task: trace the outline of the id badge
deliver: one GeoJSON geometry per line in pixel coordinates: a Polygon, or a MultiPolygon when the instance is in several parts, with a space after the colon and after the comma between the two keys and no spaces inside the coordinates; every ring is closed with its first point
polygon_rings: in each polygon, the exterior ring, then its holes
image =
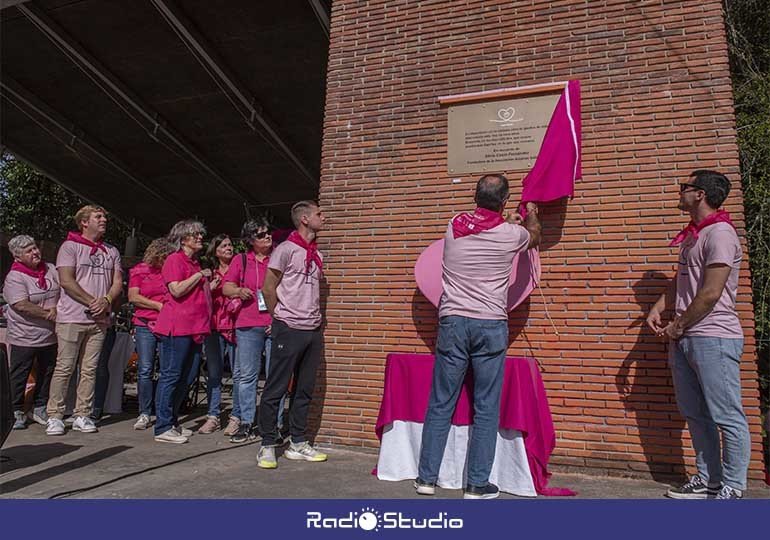
{"type": "Polygon", "coordinates": [[[264,299],[264,297],[262,292],[261,290],[257,292],[258,308],[260,312],[268,311],[268,308],[264,299]]]}

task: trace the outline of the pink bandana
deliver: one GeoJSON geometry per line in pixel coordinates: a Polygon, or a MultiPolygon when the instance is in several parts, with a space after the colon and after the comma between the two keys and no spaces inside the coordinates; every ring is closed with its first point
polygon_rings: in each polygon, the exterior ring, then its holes
{"type": "Polygon", "coordinates": [[[16,271],[32,277],[36,278],[38,287],[42,290],[48,290],[48,285],[45,277],[47,272],[47,268],[45,263],[42,260],[38,265],[37,269],[34,270],[19,262],[14,262],[11,267],[10,271],[16,271]]]}
{"type": "Polygon", "coordinates": [[[477,207],[473,214],[468,213],[464,213],[457,216],[452,220],[453,235],[455,239],[474,234],[491,229],[503,223],[505,221],[499,213],[479,207],[477,207]]]}
{"type": "Polygon", "coordinates": [[[103,252],[107,253],[107,250],[102,241],[93,242],[84,237],[79,233],[70,231],[68,234],[66,240],[71,241],[85,245],[91,248],[90,255],[96,254],[97,250],[101,249],[103,252]]]}
{"type": "Polygon", "coordinates": [[[306,251],[306,259],[305,264],[307,273],[310,273],[313,261],[317,265],[320,274],[323,270],[322,265],[322,260],[318,252],[317,244],[315,240],[312,242],[306,242],[304,238],[295,230],[288,236],[287,240],[305,249],[306,251]]]}
{"type": "Polygon", "coordinates": [[[697,240],[699,231],[711,225],[722,222],[730,224],[734,229],[735,227],[730,218],[729,213],[723,210],[720,210],[704,219],[700,224],[696,224],[692,221],[680,232],[675,237],[670,243],[668,247],[673,247],[678,245],[685,241],[689,235],[692,235],[693,239],[697,240]]]}

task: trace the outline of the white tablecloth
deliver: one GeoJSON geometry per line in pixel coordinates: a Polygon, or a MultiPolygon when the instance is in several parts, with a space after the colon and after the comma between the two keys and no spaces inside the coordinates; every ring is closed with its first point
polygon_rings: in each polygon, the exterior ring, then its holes
{"type": "MultiPolygon", "coordinates": [[[[399,481],[416,478],[418,474],[419,456],[423,424],[397,420],[385,428],[383,432],[377,468],[377,477],[382,480],[399,481]]],[[[497,435],[496,452],[489,481],[499,487],[501,491],[519,496],[536,497],[537,493],[530,472],[523,438],[521,432],[514,430],[499,430],[497,435]]],[[[441,487],[449,489],[462,489],[465,485],[470,426],[459,426],[451,425],[437,484],[441,487]]]]}

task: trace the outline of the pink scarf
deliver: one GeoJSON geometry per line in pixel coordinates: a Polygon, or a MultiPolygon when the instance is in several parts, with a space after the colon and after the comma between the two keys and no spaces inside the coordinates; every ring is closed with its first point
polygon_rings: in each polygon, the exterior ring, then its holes
{"type": "Polygon", "coordinates": [[[315,262],[316,266],[318,267],[319,273],[323,273],[322,260],[318,252],[317,243],[316,241],[308,242],[295,230],[288,236],[287,240],[305,249],[306,251],[306,259],[305,261],[306,273],[310,273],[312,267],[312,263],[315,262]]]}
{"type": "Polygon", "coordinates": [[[79,233],[70,231],[68,234],[66,240],[75,242],[81,244],[85,245],[91,248],[90,255],[96,254],[97,250],[101,249],[103,252],[107,253],[107,250],[102,241],[93,242],[84,237],[79,233]]]}
{"type": "Polygon", "coordinates": [[[38,265],[37,269],[34,270],[19,262],[14,262],[12,265],[10,270],[19,272],[37,279],[37,285],[42,290],[48,290],[48,284],[45,277],[47,272],[47,267],[45,263],[41,261],[38,265]]]}
{"type": "Polygon", "coordinates": [[[452,220],[453,235],[455,239],[474,234],[491,229],[503,223],[505,221],[499,213],[479,207],[477,207],[473,214],[468,213],[464,213],[457,216],[452,220]]]}
{"type": "Polygon", "coordinates": [[[693,239],[697,240],[699,236],[699,231],[711,225],[722,222],[727,223],[735,229],[735,227],[731,220],[728,211],[720,210],[704,219],[700,224],[696,224],[692,221],[680,232],[675,237],[670,243],[668,247],[673,247],[678,245],[685,241],[689,235],[692,235],[693,239]]]}

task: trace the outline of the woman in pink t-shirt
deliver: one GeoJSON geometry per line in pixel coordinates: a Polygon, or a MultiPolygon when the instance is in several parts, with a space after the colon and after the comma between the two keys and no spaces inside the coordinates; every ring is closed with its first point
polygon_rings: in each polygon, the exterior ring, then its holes
{"type": "Polygon", "coordinates": [[[56,362],[57,340],[54,330],[54,323],[57,313],[56,307],[60,293],[58,274],[54,266],[42,261],[41,254],[33,238],[26,235],[19,235],[8,241],[8,248],[15,259],[3,285],[3,296],[8,305],[7,317],[8,321],[6,342],[10,347],[10,367],[11,397],[14,414],[13,429],[25,429],[27,418],[24,412],[24,397],[28,378],[34,363],[35,373],[34,407],[31,416],[33,421],[45,425],[47,420],[46,407],[51,379],[56,362]]]}
{"type": "MultiPolygon", "coordinates": [[[[234,322],[226,312],[228,300],[222,295],[223,280],[233,258],[233,244],[230,238],[223,233],[214,237],[209,243],[206,253],[206,259],[212,263],[214,267],[210,285],[211,289],[213,310],[212,317],[212,332],[206,339],[204,344],[207,372],[207,393],[208,409],[206,421],[197,431],[202,434],[210,434],[220,429],[221,384],[224,365],[224,358],[226,354],[232,364],[234,357],[234,322]]],[[[234,402],[238,402],[234,392],[234,402]]],[[[236,410],[232,415],[237,417],[236,410]]]]}
{"type": "Polygon", "coordinates": [[[145,251],[143,261],[132,268],[129,274],[128,299],[135,307],[133,319],[134,337],[138,359],[137,366],[138,373],[137,390],[140,414],[133,428],[142,431],[150,426],[153,397],[153,374],[158,340],[153,331],[159,313],[165,301],[168,291],[164,282],[161,270],[166,259],[174,250],[166,238],[160,238],[152,241],[145,251]]]}
{"type": "MultiPolygon", "coordinates": [[[[265,219],[248,220],[244,225],[241,232],[243,240],[251,247],[249,254],[236,255],[225,278],[224,293],[227,297],[240,299],[242,305],[235,321],[237,342],[236,363],[234,370],[234,409],[238,408],[238,430],[230,440],[234,443],[243,443],[256,437],[254,429],[256,406],[257,383],[262,364],[263,352],[266,360],[266,373],[269,373],[270,351],[271,344],[270,335],[271,317],[263,298],[262,291],[273,246],[270,223],[265,219]]],[[[278,413],[278,423],[281,424],[283,404],[282,400],[278,413]]]]}
{"type": "Polygon", "coordinates": [[[156,442],[185,443],[192,432],[178,425],[178,412],[186,392],[186,383],[196,354],[200,354],[201,345],[211,330],[211,293],[210,286],[211,270],[201,268],[195,257],[203,249],[204,226],[196,220],[186,220],[175,223],[167,239],[179,250],[168,256],[161,270],[163,280],[168,290],[166,301],[158,315],[154,331],[160,340],[160,373],[156,394],[156,422],[154,428],[156,442]]]}

